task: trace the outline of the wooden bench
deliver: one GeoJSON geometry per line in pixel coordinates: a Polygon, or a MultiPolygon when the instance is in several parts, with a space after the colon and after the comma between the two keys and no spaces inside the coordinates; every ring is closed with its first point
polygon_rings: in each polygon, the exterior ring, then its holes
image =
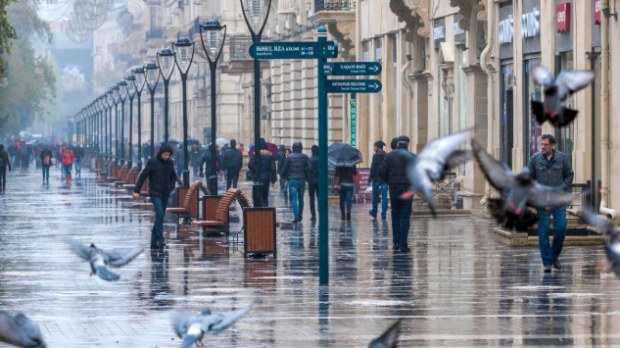
{"type": "Polygon", "coordinates": [[[197,180],[192,185],[190,188],[179,188],[178,193],[179,199],[183,198],[183,202],[180,206],[172,208],[167,208],[165,212],[170,213],[177,215],[177,222],[182,217],[186,218],[195,219],[199,217],[199,196],[201,191],[206,195],[210,194],[208,190],[201,181],[197,180]]]}
{"type": "Polygon", "coordinates": [[[95,170],[96,176],[100,176],[103,174],[104,168],[104,164],[102,160],[100,159],[96,159],[95,162],[95,170]]]}
{"type": "Polygon", "coordinates": [[[122,185],[123,188],[127,190],[133,191],[134,188],[137,181],[139,177],[140,173],[137,169],[137,167],[133,167],[132,169],[133,171],[128,176],[127,182],[123,184],[122,185]]]}
{"type": "Polygon", "coordinates": [[[244,254],[246,258],[251,254],[273,254],[273,258],[277,258],[276,219],[276,213],[275,208],[243,208],[244,228],[244,254]]]}
{"type": "Polygon", "coordinates": [[[126,173],[127,169],[127,164],[122,165],[120,168],[115,165],[114,164],[111,168],[111,172],[110,176],[108,176],[107,180],[111,182],[116,182],[114,181],[120,180],[121,175],[125,175],[123,174],[126,173]]]}
{"type": "Polygon", "coordinates": [[[130,177],[135,176],[137,172],[137,168],[136,166],[132,166],[131,169],[129,169],[121,179],[114,182],[116,186],[122,186],[129,183],[130,177]]]}
{"type": "Polygon", "coordinates": [[[230,207],[235,199],[243,208],[251,206],[248,198],[239,189],[231,188],[222,196],[215,199],[206,199],[203,208],[203,220],[196,220],[192,222],[192,226],[200,227],[204,233],[215,232],[225,232],[228,238],[229,232],[229,215],[230,207]],[[214,203],[217,203],[217,207],[213,216],[214,203]]]}

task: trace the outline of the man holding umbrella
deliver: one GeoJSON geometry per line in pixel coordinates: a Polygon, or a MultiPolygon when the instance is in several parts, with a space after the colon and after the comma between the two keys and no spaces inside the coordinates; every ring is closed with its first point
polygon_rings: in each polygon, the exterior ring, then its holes
{"type": "Polygon", "coordinates": [[[254,184],[261,187],[258,189],[253,190],[253,201],[255,207],[268,207],[269,203],[268,200],[270,185],[275,183],[277,179],[275,160],[274,154],[278,153],[277,147],[270,143],[268,145],[262,137],[260,140],[260,161],[257,161],[254,151],[256,147],[255,145],[249,152],[250,156],[248,167],[254,179],[254,184]]]}
{"type": "Polygon", "coordinates": [[[357,173],[356,164],[362,162],[360,151],[347,144],[340,143],[336,143],[329,146],[328,151],[328,159],[330,164],[336,167],[335,175],[336,179],[335,186],[339,187],[340,208],[342,220],[351,221],[352,199],[355,189],[354,177],[357,173]]]}

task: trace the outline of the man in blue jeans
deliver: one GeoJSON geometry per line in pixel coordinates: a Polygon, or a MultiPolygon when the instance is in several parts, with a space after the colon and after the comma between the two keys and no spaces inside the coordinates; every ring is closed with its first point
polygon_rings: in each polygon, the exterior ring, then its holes
{"type": "Polygon", "coordinates": [[[382,210],[381,215],[382,220],[386,220],[388,186],[378,174],[379,168],[387,153],[382,149],[386,144],[380,140],[374,143],[374,151],[375,153],[372,158],[370,174],[368,181],[372,186],[372,209],[368,212],[375,220],[377,216],[379,195],[381,195],[382,210]]]}
{"type": "MultiPolygon", "coordinates": [[[[566,155],[560,152],[555,150],[556,139],[550,134],[545,134],[541,137],[540,148],[540,152],[536,153],[529,161],[528,166],[533,179],[544,185],[555,187],[562,187],[568,191],[573,180],[574,173],[566,155]]],[[[538,219],[539,217],[538,227],[539,247],[544,268],[544,272],[551,272],[552,266],[558,270],[562,268],[559,259],[566,233],[567,220],[566,219],[566,207],[549,209],[537,209],[538,219]],[[549,244],[549,216],[553,215],[553,245],[549,244]]]]}
{"type": "Polygon", "coordinates": [[[288,180],[292,206],[295,218],[293,223],[300,223],[303,218],[305,183],[307,179],[309,166],[309,157],[301,152],[302,150],[302,145],[299,141],[293,144],[293,153],[287,157],[284,161],[281,173],[281,179],[288,180]]]}
{"type": "Polygon", "coordinates": [[[133,196],[135,199],[139,198],[139,193],[144,182],[148,177],[149,181],[149,193],[155,212],[155,222],[152,230],[151,241],[151,248],[156,249],[165,247],[165,240],[163,234],[163,222],[168,200],[175,187],[175,181],[182,185],[182,181],[176,174],[174,163],[170,158],[172,154],[172,148],[167,144],[163,144],[160,148],[158,154],[150,159],[141,173],[135,186],[133,196]]]}

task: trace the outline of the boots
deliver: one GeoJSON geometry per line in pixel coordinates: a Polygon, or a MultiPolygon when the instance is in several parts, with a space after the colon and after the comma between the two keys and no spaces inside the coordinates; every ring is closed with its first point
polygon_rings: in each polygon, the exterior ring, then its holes
{"type": "Polygon", "coordinates": [[[351,221],[351,211],[348,211],[347,214],[347,221],[351,221]]]}
{"type": "Polygon", "coordinates": [[[345,218],[345,214],[344,210],[341,210],[341,219],[344,220],[345,220],[346,216],[345,218]]]}

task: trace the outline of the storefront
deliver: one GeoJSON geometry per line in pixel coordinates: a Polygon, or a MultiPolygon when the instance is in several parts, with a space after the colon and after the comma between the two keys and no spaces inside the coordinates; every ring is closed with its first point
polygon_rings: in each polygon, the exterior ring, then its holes
{"type": "MultiPolygon", "coordinates": [[[[555,0],[556,10],[555,54],[556,59],[555,64],[555,75],[559,74],[561,71],[574,70],[573,57],[573,7],[570,0],[555,0]]],[[[566,154],[572,166],[572,156],[574,148],[574,123],[562,128],[556,128],[555,135],[557,140],[557,144],[556,148],[560,151],[566,154]]],[[[565,102],[565,106],[569,108],[574,108],[574,99],[570,94],[565,102]]]]}
{"type": "Polygon", "coordinates": [[[540,0],[523,0],[523,12],[521,16],[521,30],[523,61],[523,94],[524,98],[523,113],[523,126],[524,162],[527,163],[532,156],[539,151],[539,145],[542,134],[542,127],[537,121],[531,110],[531,101],[542,101],[542,89],[535,83],[531,77],[531,72],[533,68],[541,64],[540,25],[540,0]]]}
{"type": "Polygon", "coordinates": [[[499,12],[500,17],[498,35],[499,42],[500,68],[500,160],[512,167],[512,150],[514,146],[514,110],[513,106],[514,96],[514,74],[513,51],[514,29],[513,9],[512,2],[505,2],[500,5],[499,12]]]}

